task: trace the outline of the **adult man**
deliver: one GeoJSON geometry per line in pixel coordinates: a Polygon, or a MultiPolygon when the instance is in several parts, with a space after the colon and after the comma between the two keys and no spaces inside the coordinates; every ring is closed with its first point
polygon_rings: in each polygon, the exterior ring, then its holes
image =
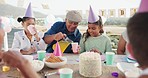
{"type": "MultiPolygon", "coordinates": [[[[54,23],[52,27],[45,33],[43,38],[46,44],[47,43],[48,45],[46,49],[47,52],[53,52],[52,46],[57,42],[55,41],[58,41],[65,38],[66,37],[67,37],[73,41],[74,42],[79,42],[80,40],[81,34],[77,28],[77,27],[79,23],[82,19],[82,18],[79,12],[78,12],[74,10],[70,11],[69,11],[66,16],[65,22],[58,22],[54,23]]],[[[71,46],[70,44],[64,52],[69,53],[71,53],[72,52],[71,47],[71,46]]]]}
{"type": "Polygon", "coordinates": [[[127,45],[128,49],[132,56],[134,56],[134,57],[137,61],[139,63],[140,67],[143,71],[141,74],[140,78],[148,78],[148,47],[147,49],[148,45],[148,20],[147,22],[148,18],[148,9],[147,4],[148,6],[148,0],[141,0],[141,3],[138,11],[133,17],[129,19],[127,26],[127,31],[129,39],[129,44],[127,45]]]}

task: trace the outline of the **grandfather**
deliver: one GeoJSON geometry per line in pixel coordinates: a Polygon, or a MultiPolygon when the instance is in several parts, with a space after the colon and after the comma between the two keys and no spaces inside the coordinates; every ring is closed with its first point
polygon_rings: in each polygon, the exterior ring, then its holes
{"type": "MultiPolygon", "coordinates": [[[[58,22],[54,23],[52,27],[45,33],[43,38],[46,44],[47,43],[48,45],[46,49],[46,52],[50,53],[53,52],[52,46],[57,42],[55,41],[58,41],[64,39],[66,37],[67,37],[73,41],[74,42],[79,42],[81,37],[81,33],[80,32],[77,28],[79,23],[82,19],[82,17],[79,12],[75,11],[76,10],[73,10],[69,11],[66,15],[66,17],[65,22],[58,22]]],[[[72,53],[71,47],[72,49],[71,45],[69,45],[64,52],[67,53],[72,53]]]]}

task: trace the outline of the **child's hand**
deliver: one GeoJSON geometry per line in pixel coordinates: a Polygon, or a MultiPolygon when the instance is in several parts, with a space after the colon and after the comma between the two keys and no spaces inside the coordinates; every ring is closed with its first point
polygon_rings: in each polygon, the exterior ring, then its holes
{"type": "Polygon", "coordinates": [[[101,56],[103,54],[98,50],[94,48],[89,51],[91,52],[100,53],[101,56]]]}
{"type": "Polygon", "coordinates": [[[33,46],[29,49],[28,54],[31,54],[37,51],[36,47],[33,46]]]}

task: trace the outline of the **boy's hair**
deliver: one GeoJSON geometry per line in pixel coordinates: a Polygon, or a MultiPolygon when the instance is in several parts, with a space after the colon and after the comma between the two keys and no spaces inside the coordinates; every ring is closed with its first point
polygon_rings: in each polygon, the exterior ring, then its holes
{"type": "MultiPolygon", "coordinates": [[[[99,17],[99,20],[93,23],[88,22],[88,24],[93,24],[97,25],[101,27],[103,26],[103,24],[101,16],[97,16],[99,17]]],[[[86,31],[83,35],[82,37],[86,38],[85,39],[83,43],[85,43],[87,39],[90,35],[88,32],[88,30],[86,30],[86,31]]],[[[99,33],[102,33],[100,34],[104,33],[104,31],[102,28],[99,33]]]]}
{"type": "Polygon", "coordinates": [[[133,17],[129,19],[127,26],[127,31],[130,43],[131,43],[133,50],[134,56],[137,61],[140,65],[141,66],[148,66],[148,60],[147,62],[148,58],[148,12],[146,13],[136,13],[133,17]]]}

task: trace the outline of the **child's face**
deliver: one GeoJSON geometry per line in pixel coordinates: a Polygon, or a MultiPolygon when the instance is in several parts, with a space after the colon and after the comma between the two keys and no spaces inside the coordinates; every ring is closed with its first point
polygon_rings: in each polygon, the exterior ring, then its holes
{"type": "Polygon", "coordinates": [[[96,37],[100,34],[101,33],[99,33],[101,29],[101,27],[97,25],[93,24],[88,24],[88,33],[91,35],[89,36],[96,37]]]}
{"type": "Polygon", "coordinates": [[[28,32],[27,26],[28,27],[30,25],[35,25],[35,23],[34,19],[29,19],[27,20],[23,23],[22,24],[25,30],[28,32]]]}

